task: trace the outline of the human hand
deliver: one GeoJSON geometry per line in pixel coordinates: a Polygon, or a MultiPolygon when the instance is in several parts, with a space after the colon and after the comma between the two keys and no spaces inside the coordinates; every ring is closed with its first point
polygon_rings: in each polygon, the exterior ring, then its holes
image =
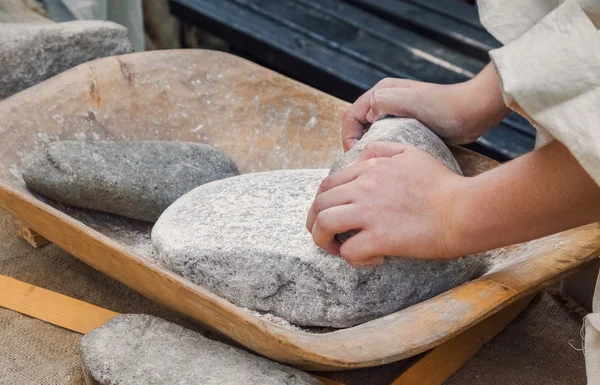
{"type": "Polygon", "coordinates": [[[374,142],[367,145],[356,162],[342,170],[325,178],[320,186],[307,218],[307,227],[317,245],[333,255],[340,255],[353,266],[376,264],[383,262],[383,256],[394,256],[431,259],[446,259],[460,256],[453,235],[454,200],[469,178],[457,175],[428,153],[415,147],[396,143],[374,142]],[[342,244],[334,236],[352,230],[360,231],[342,244]]]}
{"type": "Polygon", "coordinates": [[[475,140],[488,129],[503,119],[511,110],[504,104],[499,77],[491,63],[476,77],[466,82],[450,85],[443,85],[410,80],[389,78],[381,81],[360,97],[345,112],[342,119],[342,140],[345,152],[353,147],[373,122],[387,115],[415,118],[448,142],[455,144],[465,144],[475,140]]]}

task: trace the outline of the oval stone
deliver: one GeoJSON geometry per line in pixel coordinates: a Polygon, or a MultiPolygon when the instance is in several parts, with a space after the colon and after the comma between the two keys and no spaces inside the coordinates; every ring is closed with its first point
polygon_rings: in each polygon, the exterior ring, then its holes
{"type": "Polygon", "coordinates": [[[481,274],[484,268],[480,259],[468,257],[452,261],[430,261],[401,258],[386,258],[384,263],[375,267],[354,268],[338,256],[329,255],[315,245],[305,226],[306,217],[319,184],[328,173],[326,169],[314,170],[284,170],[247,174],[214,182],[198,187],[178,200],[165,211],[153,228],[151,238],[156,252],[153,258],[168,270],[242,307],[279,316],[294,324],[308,326],[348,327],[389,314],[437,295],[481,274]]]}

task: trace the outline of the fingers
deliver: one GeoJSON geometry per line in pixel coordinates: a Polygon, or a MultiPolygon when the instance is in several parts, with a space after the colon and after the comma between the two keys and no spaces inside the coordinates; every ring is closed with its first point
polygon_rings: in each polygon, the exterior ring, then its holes
{"type": "Polygon", "coordinates": [[[392,157],[403,153],[412,147],[412,146],[399,143],[378,141],[379,142],[372,142],[367,144],[361,153],[356,162],[362,162],[371,159],[375,158],[388,157],[392,157]]]}
{"type": "Polygon", "coordinates": [[[318,214],[333,207],[352,203],[353,197],[351,186],[346,184],[333,189],[317,194],[308,214],[306,226],[309,231],[312,231],[315,220],[318,214]]]}
{"type": "Polygon", "coordinates": [[[360,231],[342,244],[339,251],[342,257],[351,265],[356,267],[359,266],[363,266],[374,265],[382,263],[384,259],[377,248],[378,244],[377,240],[373,237],[371,232],[365,231],[360,231]]]}
{"type": "Polygon", "coordinates": [[[319,213],[314,222],[312,229],[312,234],[314,243],[329,253],[335,255],[339,255],[340,251],[340,242],[335,239],[336,235],[347,231],[359,229],[362,224],[357,206],[353,204],[347,204],[345,205],[332,207],[319,213]]]}
{"type": "Polygon", "coordinates": [[[417,95],[416,89],[412,88],[387,88],[376,90],[372,93],[370,100],[370,108],[365,117],[370,124],[387,115],[403,117],[413,117],[414,114],[413,109],[419,102],[417,95]]]}
{"type": "Polygon", "coordinates": [[[390,87],[409,87],[413,82],[409,80],[403,79],[386,78],[379,82],[372,88],[359,97],[344,113],[342,119],[342,143],[345,152],[351,149],[362,136],[365,129],[367,129],[370,123],[367,119],[367,114],[371,109],[371,102],[372,94],[377,90],[390,87]]]}

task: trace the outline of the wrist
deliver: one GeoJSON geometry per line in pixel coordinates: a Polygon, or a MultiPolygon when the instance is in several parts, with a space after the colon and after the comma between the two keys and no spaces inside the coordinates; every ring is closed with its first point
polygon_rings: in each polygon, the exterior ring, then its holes
{"type": "MultiPolygon", "coordinates": [[[[440,259],[456,259],[468,254],[468,250],[472,248],[468,241],[473,239],[471,235],[467,235],[472,231],[465,221],[468,207],[469,197],[472,193],[473,185],[473,178],[455,175],[444,187],[444,210],[443,217],[439,222],[443,228],[441,229],[443,246],[443,252],[440,259]]],[[[473,222],[471,219],[466,222],[473,222]]]]}
{"type": "Polygon", "coordinates": [[[506,117],[512,110],[505,105],[501,82],[493,64],[491,63],[476,76],[463,84],[465,89],[461,93],[463,96],[463,104],[467,113],[466,121],[470,127],[472,134],[478,137],[506,117]]]}

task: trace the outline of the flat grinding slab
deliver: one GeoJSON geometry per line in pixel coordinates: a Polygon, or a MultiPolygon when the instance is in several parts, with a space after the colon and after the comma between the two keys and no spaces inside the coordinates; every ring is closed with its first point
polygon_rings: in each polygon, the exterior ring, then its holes
{"type": "Polygon", "coordinates": [[[121,215],[130,218],[154,222],[168,206],[181,196],[196,187],[209,182],[239,174],[236,165],[223,151],[208,145],[196,143],[156,141],[59,141],[40,148],[27,160],[23,175],[27,188],[59,202],[78,207],[96,210],[121,215]]]}
{"type": "Polygon", "coordinates": [[[153,316],[145,315],[119,315],[82,338],[80,347],[82,362],[87,378],[88,385],[199,385],[321,385],[321,382],[306,373],[252,354],[248,352],[207,338],[198,333],[153,316]]]}
{"type": "MultiPolygon", "coordinates": [[[[354,268],[338,256],[331,256],[316,246],[305,226],[307,214],[319,185],[327,174],[327,170],[280,170],[245,175],[201,186],[178,200],[164,213],[153,228],[152,237],[157,261],[167,269],[245,308],[278,316],[296,325],[331,327],[348,327],[386,315],[430,298],[485,273],[485,266],[480,258],[468,257],[453,261],[429,261],[387,257],[381,266],[354,268]]],[[[459,174],[460,168],[449,150],[437,136],[416,120],[401,118],[386,118],[375,123],[355,147],[338,159],[331,172],[338,170],[355,161],[368,143],[381,140],[414,145],[430,153],[459,174]]],[[[347,239],[353,232],[342,234],[347,239]]]]}
{"type": "Polygon", "coordinates": [[[153,257],[165,268],[225,298],[239,306],[256,311],[274,314],[294,324],[308,326],[347,327],[386,315],[434,296],[484,273],[482,262],[479,258],[465,258],[454,261],[430,261],[387,258],[381,266],[354,268],[340,257],[328,254],[315,245],[305,226],[307,214],[319,184],[328,173],[326,169],[316,170],[284,170],[247,174],[210,183],[195,189],[178,200],[164,212],[153,228],[151,238],[156,251],[153,257]]]}

